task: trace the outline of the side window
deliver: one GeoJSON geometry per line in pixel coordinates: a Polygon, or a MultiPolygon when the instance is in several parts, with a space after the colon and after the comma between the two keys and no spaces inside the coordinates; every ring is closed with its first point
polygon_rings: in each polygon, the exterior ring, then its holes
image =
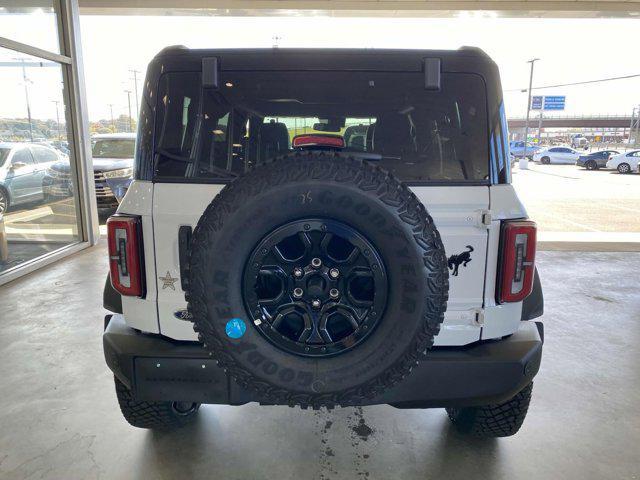
{"type": "Polygon", "coordinates": [[[216,119],[214,123],[214,127],[212,131],[213,136],[212,141],[212,145],[210,151],[210,165],[223,169],[227,169],[228,153],[228,138],[230,133],[229,122],[230,113],[226,112],[223,116],[216,119]]]}
{"type": "Polygon", "coordinates": [[[550,152],[556,153],[561,152],[562,149],[561,149],[557,147],[553,147],[555,148],[550,148],[549,151],[550,152]]]}
{"type": "MultiPolygon", "coordinates": [[[[200,121],[198,109],[200,101],[200,82],[198,74],[190,73],[181,73],[170,76],[165,74],[161,77],[158,95],[156,126],[156,174],[160,173],[164,176],[170,177],[174,176],[181,177],[187,176],[187,171],[193,168],[197,140],[194,135],[196,121],[200,121]]],[[[214,130],[213,125],[209,132],[214,130]]]]}
{"type": "Polygon", "coordinates": [[[13,165],[20,163],[27,165],[32,165],[34,162],[31,154],[27,148],[22,148],[14,153],[12,160],[13,165]]]}
{"type": "Polygon", "coordinates": [[[54,162],[58,160],[57,155],[52,151],[46,148],[37,146],[32,146],[31,149],[35,162],[40,164],[45,163],[54,162]]]}

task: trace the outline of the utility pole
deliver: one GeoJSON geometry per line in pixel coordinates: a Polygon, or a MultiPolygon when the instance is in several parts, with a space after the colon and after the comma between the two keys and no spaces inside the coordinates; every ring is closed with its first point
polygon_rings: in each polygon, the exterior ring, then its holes
{"type": "Polygon", "coordinates": [[[28,84],[29,81],[26,74],[25,59],[21,58],[14,59],[21,62],[23,80],[27,110],[29,128],[30,140],[32,143],[34,139],[33,136],[33,131],[29,97],[28,84]]]}
{"type": "Polygon", "coordinates": [[[539,58],[535,58],[527,62],[531,64],[530,73],[530,79],[528,92],[527,109],[525,125],[525,129],[524,150],[523,156],[519,162],[519,167],[522,171],[528,169],[527,146],[528,138],[529,122],[531,105],[532,87],[533,74],[534,70],[534,65],[536,61],[540,60],[539,58]]]}
{"type": "MultiPolygon", "coordinates": [[[[639,104],[637,109],[633,109],[634,114],[631,114],[631,122],[635,117],[636,127],[636,132],[634,136],[634,139],[633,144],[637,147],[640,142],[640,106],[639,104]]],[[[631,129],[629,129],[629,143],[631,143],[631,129]]]]}
{"type": "Polygon", "coordinates": [[[110,108],[111,124],[114,131],[117,130],[114,120],[113,111],[113,104],[108,104],[108,105],[110,108]]]}
{"type": "Polygon", "coordinates": [[[125,90],[125,93],[127,93],[128,108],[129,122],[129,132],[133,132],[133,126],[131,112],[131,97],[130,99],[131,94],[131,90],[125,90]]]}
{"type": "Polygon", "coordinates": [[[541,108],[538,121],[538,130],[537,135],[538,145],[542,144],[541,143],[541,133],[543,117],[543,108],[541,108]]]}
{"type": "Polygon", "coordinates": [[[137,74],[141,73],[140,71],[133,69],[132,70],[128,70],[133,74],[134,87],[135,97],[136,114],[138,117],[139,113],[139,104],[138,91],[138,87],[137,74]]]}
{"type": "Polygon", "coordinates": [[[61,141],[60,118],[59,120],[59,101],[54,99],[53,103],[55,104],[56,110],[57,131],[58,141],[61,141]]]}

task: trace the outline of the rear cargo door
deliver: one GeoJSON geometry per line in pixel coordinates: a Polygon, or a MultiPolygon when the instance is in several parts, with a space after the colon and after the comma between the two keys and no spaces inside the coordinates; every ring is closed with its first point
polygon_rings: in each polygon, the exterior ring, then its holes
{"type": "MultiPolygon", "coordinates": [[[[481,220],[489,205],[489,188],[485,186],[452,187],[448,186],[411,187],[432,216],[441,235],[449,262],[450,285],[448,306],[443,326],[436,340],[436,345],[463,345],[479,340],[481,329],[478,319],[482,311],[486,261],[488,230],[481,220]]],[[[179,234],[180,227],[185,225],[195,227],[205,208],[221,189],[222,185],[156,183],[155,188],[153,215],[157,278],[158,315],[161,333],[175,339],[192,340],[196,338],[190,321],[186,316],[186,303],[181,285],[179,234]]]]}
{"type": "Polygon", "coordinates": [[[449,272],[449,299],[444,323],[435,342],[436,345],[464,345],[480,339],[487,250],[488,230],[484,222],[488,220],[489,198],[489,186],[426,186],[411,188],[432,216],[442,238],[448,260],[449,272]]]}

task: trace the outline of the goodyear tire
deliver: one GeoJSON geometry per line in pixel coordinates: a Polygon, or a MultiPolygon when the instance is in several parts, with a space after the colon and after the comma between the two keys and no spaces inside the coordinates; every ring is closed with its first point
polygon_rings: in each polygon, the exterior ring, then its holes
{"type": "Polygon", "coordinates": [[[221,367],[244,388],[254,392],[261,402],[315,407],[357,404],[382,392],[403,379],[431,347],[442,323],[448,296],[448,273],[443,245],[430,215],[411,191],[386,171],[358,160],[332,152],[298,152],[260,166],[226,186],[208,206],[193,233],[189,261],[190,274],[187,299],[199,339],[221,367]]]}
{"type": "Polygon", "coordinates": [[[446,408],[447,413],[451,421],[460,433],[467,434],[478,437],[489,438],[512,436],[518,432],[524,422],[531,400],[533,382],[529,384],[511,399],[501,404],[489,405],[476,407],[454,408],[446,408]]]}

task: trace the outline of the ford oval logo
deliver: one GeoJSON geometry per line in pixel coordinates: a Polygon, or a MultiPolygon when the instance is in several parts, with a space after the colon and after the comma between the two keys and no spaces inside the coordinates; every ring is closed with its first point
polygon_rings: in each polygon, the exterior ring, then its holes
{"type": "Polygon", "coordinates": [[[182,309],[184,310],[179,310],[175,312],[174,313],[174,317],[179,320],[187,321],[191,322],[193,319],[193,315],[186,309],[182,309]]]}

